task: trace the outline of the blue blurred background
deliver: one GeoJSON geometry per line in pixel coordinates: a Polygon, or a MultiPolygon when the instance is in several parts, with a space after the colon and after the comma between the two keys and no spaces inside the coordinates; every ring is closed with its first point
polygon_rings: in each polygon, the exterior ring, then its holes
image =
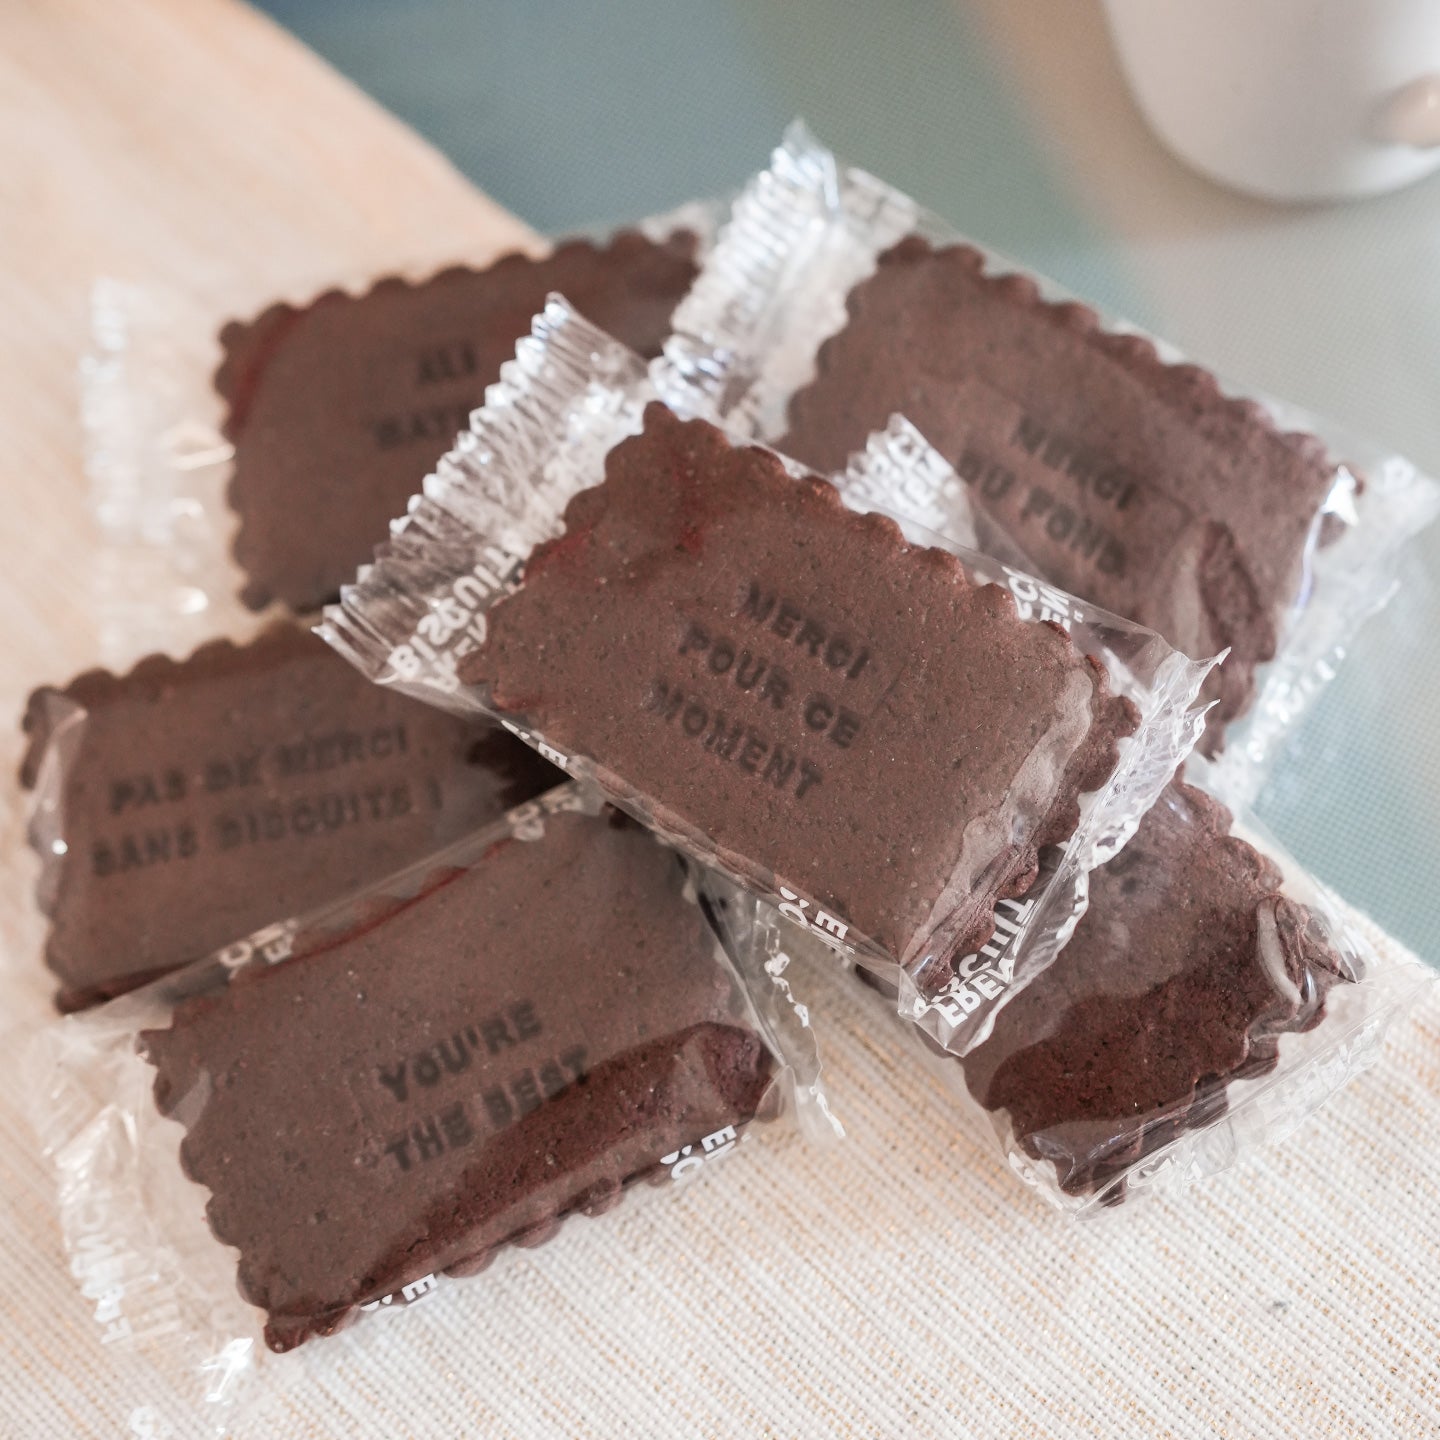
{"type": "MultiPolygon", "coordinates": [[[[1231,195],[1184,171],[1149,135],[1124,90],[1096,0],[899,0],[869,5],[829,0],[266,0],[261,6],[436,145],[489,194],[543,232],[591,231],[734,188],[763,163],[788,120],[802,114],[827,145],[906,190],[984,242],[1168,338],[1230,377],[1324,412],[1440,471],[1440,179],[1385,198],[1344,206],[1277,207],[1231,195]]],[[[1368,629],[1279,764],[1260,806],[1262,816],[1301,860],[1433,961],[1440,953],[1440,533],[1431,533],[1404,562],[1401,598],[1368,629]]]]}
{"type": "Polygon", "coordinates": [[[984,36],[981,14],[943,0],[888,0],[875,6],[823,0],[591,0],[266,0],[262,7],[432,141],[499,202],[548,234],[600,228],[738,187],[765,160],[788,121],[802,115],[828,146],[891,181],[1001,250],[1020,252],[1041,268],[1085,273],[1085,292],[1130,313],[1140,303],[1111,268],[1103,237],[1089,225],[1057,181],[1065,157],[1047,146],[984,36]]]}

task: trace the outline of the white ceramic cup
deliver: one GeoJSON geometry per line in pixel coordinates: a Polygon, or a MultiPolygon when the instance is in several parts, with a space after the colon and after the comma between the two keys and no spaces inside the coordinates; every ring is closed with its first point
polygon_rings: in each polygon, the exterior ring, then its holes
{"type": "Polygon", "coordinates": [[[1113,40],[1137,102],[1157,135],[1179,157],[1220,183],[1269,198],[1301,201],[1355,197],[1397,189],[1440,167],[1440,0],[1105,0],[1113,40]]]}

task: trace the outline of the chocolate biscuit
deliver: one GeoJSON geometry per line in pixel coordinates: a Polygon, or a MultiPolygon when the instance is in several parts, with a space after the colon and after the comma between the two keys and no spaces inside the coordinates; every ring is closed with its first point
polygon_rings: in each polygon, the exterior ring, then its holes
{"type": "Polygon", "coordinates": [[[986,1109],[1006,1112],[1015,1140],[1032,1158],[1053,1163],[1061,1189],[1075,1196],[1102,1191],[1130,1167],[1188,1129],[1209,1123],[1224,1113],[1229,1083],[1265,1074],[1277,1064],[1279,1036],[1312,1028],[1323,1019],[1327,991],[1347,972],[1305,908],[1281,894],[1282,875],[1272,861],[1232,834],[1230,812],[1202,791],[1178,781],[1169,786],[1120,855],[1090,876],[1091,907],[1054,963],[998,1013],[991,1036],[962,1061],[968,1089],[986,1109]]]}
{"type": "Polygon", "coordinates": [[[333,599],[388,534],[388,527],[462,429],[552,291],[562,292],[591,320],[648,358],[657,354],[669,330],[670,313],[694,280],[697,239],[680,230],[660,244],[627,230],[600,247],[589,241],[568,241],[541,261],[512,253],[484,270],[453,267],[418,285],[387,278],[359,297],[332,290],[302,308],[276,304],[248,324],[232,323],[220,334],[225,356],[214,383],[229,407],[223,430],[236,451],[229,498],[241,521],[233,552],[248,578],[241,598],[255,610],[275,599],[300,613],[333,599]]]}
{"type": "Polygon", "coordinates": [[[797,905],[809,922],[843,939],[852,929],[934,983],[953,956],[978,948],[990,934],[996,899],[1022,893],[1035,877],[1039,848],[1069,837],[1079,821],[1078,795],[1099,786],[1116,767],[1118,739],[1136,728],[1135,707],[1108,692],[1104,667],[1077,652],[1063,629],[1020,621],[1008,591],[972,584],[954,555],[908,545],[890,519],[848,511],[832,485],[815,477],[792,478],[774,452],[732,445],[719,429],[650,404],[641,434],[622,441],[607,455],[604,482],[577,494],[566,509],[563,536],[534,550],[518,588],[488,611],[486,641],[460,663],[460,678],[557,747],[590,757],[606,793],[762,890],[797,905]]]}
{"type": "Polygon", "coordinates": [[[31,695],[24,722],[30,740],[21,779],[32,785],[46,762],[55,766],[32,836],[44,859],[39,899],[52,921],[45,961],[62,982],[56,1004],[70,1011],[123,992],[270,922],[343,897],[490,821],[564,778],[530,749],[492,726],[465,720],[366,681],[317,637],[292,625],[277,625],[247,645],[209,643],[181,662],[153,655],[122,677],[98,670],[31,695]]]}
{"type": "Polygon", "coordinates": [[[982,253],[962,244],[937,248],[912,235],[881,256],[876,273],[849,295],[847,326],[820,349],[815,380],[790,400],[789,431],[778,448],[825,473],[839,468],[893,412],[904,413],[955,466],[982,507],[1003,525],[1046,577],[1072,592],[1154,629],[1184,653],[1200,659],[1231,647],[1229,660],[1210,676],[1205,696],[1219,701],[1205,740],[1211,751],[1253,697],[1255,666],[1274,658],[1282,618],[1300,594],[1307,546],[1337,470],[1315,436],[1280,432],[1256,403],[1224,396],[1214,376],[1196,366],[1164,363],[1146,338],[1108,331],[1088,307],[1043,301],[1034,282],[1020,275],[986,275],[982,253]]]}
{"type": "Polygon", "coordinates": [[[439,877],[419,897],[341,932],[301,936],[292,959],[244,971],[224,989],[180,1002],[168,1028],[143,1034],[159,1107],[187,1127],[181,1155],[187,1174],[211,1192],[207,1215],[217,1239],[238,1249],[240,1292],[265,1312],[268,1345],[281,1351],[344,1326],[365,1304],[426,1289],[431,1275],[475,1273],[504,1245],[540,1243],[571,1213],[606,1210],[632,1181],[664,1179],[670,1165],[705,1162],[737,1142],[741,1126],[768,1108],[775,1063],[744,1008],[675,855],[629,821],[567,814],[549,817],[539,841],[501,840],[471,867],[439,877]]]}

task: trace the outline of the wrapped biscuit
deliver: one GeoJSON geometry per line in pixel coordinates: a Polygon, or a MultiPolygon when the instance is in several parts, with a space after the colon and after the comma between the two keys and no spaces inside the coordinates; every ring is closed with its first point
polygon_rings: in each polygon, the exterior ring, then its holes
{"type": "Polygon", "coordinates": [[[42,1041],[45,1081],[37,1106],[41,1134],[60,1174],[62,1217],[77,1276],[92,1295],[102,1267],[106,1338],[127,1350],[159,1352],[228,1396],[260,1350],[286,1351],[374,1313],[394,1313],[520,1246],[540,1245],[573,1215],[601,1216],[634,1187],[667,1186],[713,1169],[804,1111],[827,1130],[810,1039],[799,1015],[721,930],[688,865],[642,829],[565,785],[345,906],[275,923],[134,994],[59,1022],[42,1041]]]}
{"type": "Polygon", "coordinates": [[[236,297],[232,316],[187,302],[181,294],[105,280],[95,287],[93,347],[83,369],[87,453],[96,517],[107,544],[97,582],[106,625],[103,659],[129,660],[133,643],[178,654],[218,628],[216,616],[278,603],[294,614],[315,611],[366,561],[422,475],[448,448],[551,290],[572,294],[590,315],[648,357],[657,354],[670,329],[670,315],[691,284],[723,207],[696,203],[603,238],[561,240],[546,254],[509,253],[484,266],[406,267],[384,277],[301,275],[266,304],[236,297]]]}
{"type": "MultiPolygon", "coordinates": [[[[1232,723],[1249,716],[1236,738],[1245,764],[1256,768],[1328,675],[1332,656],[1391,592],[1393,551],[1440,510],[1440,489],[1405,460],[1273,399],[1239,392],[1164,344],[1110,319],[966,238],[881,180],[842,164],[797,126],[737,202],[692,292],[677,312],[659,384],[706,397],[700,409],[828,474],[896,412],[908,418],[958,471],[968,507],[1032,558],[1039,575],[1075,595],[1145,624],[1192,657],[1229,652],[1204,691],[1214,705],[1204,745],[1217,753],[1232,723]]],[[[915,518],[946,534],[954,525],[955,496],[937,495],[915,518]]]]}
{"type": "MultiPolygon", "coordinates": [[[[924,989],[943,983],[952,961],[988,940],[996,902],[1030,889],[1043,852],[1062,847],[1071,881],[1122,841],[1196,737],[1195,695],[1207,667],[1179,656],[1149,631],[1087,607],[981,556],[846,506],[834,485],[656,401],[642,361],[556,298],[388,542],[327,615],[321,632],[372,679],[465,712],[487,712],[662,835],[872,964],[906,969],[924,989]]],[[[939,459],[903,425],[855,458],[856,472],[885,485],[939,459]]]]}
{"type": "MultiPolygon", "coordinates": [[[[1089,907],[1065,946],[1043,970],[1027,965],[1023,933],[966,959],[947,990],[928,1001],[909,995],[900,1019],[921,1057],[970,1112],[992,1127],[1005,1162],[1050,1204],[1079,1215],[1151,1193],[1174,1194],[1289,1134],[1375,1058],[1389,1022],[1417,1000],[1434,978],[1419,962],[1382,959],[1324,891],[1249,821],[1239,823],[1210,791],[1178,779],[1170,784],[1123,851],[1089,876],[1089,907]],[[978,1033],[967,1021],[983,1006],[987,1024],[978,1033]]],[[[797,942],[793,929],[770,919],[768,945],[778,972],[797,942]]]]}
{"type": "Polygon", "coordinates": [[[535,752],[478,717],[457,717],[364,682],[313,634],[290,623],[277,623],[246,644],[212,641],[181,661],[154,654],[120,676],[98,669],[32,694],[23,720],[29,743],[20,779],[33,790],[29,832],[42,863],[37,899],[51,921],[44,959],[59,982],[57,1006],[69,1011],[130,990],[284,914],[298,914],[342,898],[500,818],[564,778],[535,752]]]}

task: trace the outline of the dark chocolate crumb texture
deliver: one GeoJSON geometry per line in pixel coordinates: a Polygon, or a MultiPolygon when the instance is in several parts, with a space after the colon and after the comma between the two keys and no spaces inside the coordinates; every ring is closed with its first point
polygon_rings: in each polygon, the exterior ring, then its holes
{"type": "Polygon", "coordinates": [[[1279,868],[1230,831],[1231,814],[1207,794],[1178,780],[1167,789],[1119,856],[1091,874],[1091,906],[1057,960],[998,1013],[992,1035],[963,1061],[967,1086],[982,1106],[1006,1114],[1016,1142],[1034,1159],[1053,1163],[1061,1189],[1077,1197],[1102,1190],[1134,1164],[1186,1131],[1210,1123],[1225,1112],[1227,1084],[1265,1074],[1277,1065],[1279,1036],[1312,1028],[1323,1019],[1327,991],[1347,972],[1307,909],[1282,895],[1279,868]]]}
{"type": "Polygon", "coordinates": [[[1054,624],[1021,622],[1005,589],[971,584],[954,555],[907,544],[891,520],[849,512],[828,481],[792,477],[772,451],[732,445],[719,429],[650,404],[642,432],[610,450],[603,483],[578,493],[566,508],[564,533],[529,557],[520,587],[489,610],[485,643],[460,663],[460,678],[561,751],[591,758],[606,793],[763,891],[796,904],[812,926],[840,939],[863,937],[929,978],[989,937],[996,900],[1024,892],[1036,875],[1038,848],[1068,838],[1079,823],[1078,795],[1097,788],[1116,768],[1118,739],[1136,728],[1135,707],[1108,692],[1105,671],[1054,624]]]}
{"type": "Polygon", "coordinates": [[[559,772],[498,728],[457,717],[368,682],[315,636],[293,625],[276,625],[249,644],[210,643],[182,662],[152,655],[122,677],[98,670],[31,695],[24,722],[30,740],[21,780],[31,785],[43,774],[53,815],[32,836],[44,859],[39,899],[52,920],[45,961],[62,983],[56,1003],[68,1011],[123,992],[263,925],[336,900],[417,860],[557,783],[559,772]]]}
{"type": "Polygon", "coordinates": [[[511,254],[482,271],[453,267],[418,285],[390,278],[360,297],[330,291],[302,309],[278,304],[248,323],[231,323],[220,336],[226,354],[214,383],[229,407],[224,429],[236,452],[229,498],[241,521],[233,552],[248,578],[242,599],[257,610],[276,598],[295,612],[307,612],[334,598],[381,542],[424,476],[448,449],[553,291],[563,292],[585,316],[648,358],[657,355],[669,330],[670,314],[695,279],[696,236],[680,230],[660,244],[627,230],[602,247],[584,240],[566,243],[542,260],[511,254]]]}
{"type": "Polygon", "coordinates": [[[938,248],[913,235],[880,256],[876,274],[851,291],[847,326],[820,349],[815,380],[792,398],[782,451],[826,473],[839,468],[892,413],[904,413],[952,463],[980,501],[1052,582],[1156,630],[1186,655],[1202,659],[1230,646],[1232,656],[1207,681],[1205,697],[1220,700],[1205,741],[1213,751],[1227,724],[1251,703],[1256,665],[1275,657],[1281,619],[1300,594],[1306,546],[1337,472],[1314,436],[1280,432],[1257,404],[1224,396],[1213,375],[1195,366],[1163,363],[1150,340],[1105,330],[1094,312],[1080,304],[1043,302],[1033,281],[1017,274],[986,275],[982,253],[962,243],[938,248]]]}
{"type": "Polygon", "coordinates": [[[675,855],[622,817],[550,817],[539,841],[501,840],[473,866],[442,878],[416,901],[338,935],[300,936],[293,959],[247,971],[217,993],[180,1002],[167,1029],[145,1032],[140,1043],[156,1070],[156,1103],[186,1127],[181,1156],[188,1175],[211,1192],[207,1214],[216,1237],[238,1249],[240,1292],[267,1314],[266,1340],[277,1351],[340,1328],[366,1304],[424,1294],[439,1273],[473,1274],[506,1244],[539,1244],[572,1212],[600,1213],[634,1180],[663,1180],[682,1151],[707,1163],[741,1143],[745,1123],[771,1106],[774,1059],[752,1026],[675,855]]]}

